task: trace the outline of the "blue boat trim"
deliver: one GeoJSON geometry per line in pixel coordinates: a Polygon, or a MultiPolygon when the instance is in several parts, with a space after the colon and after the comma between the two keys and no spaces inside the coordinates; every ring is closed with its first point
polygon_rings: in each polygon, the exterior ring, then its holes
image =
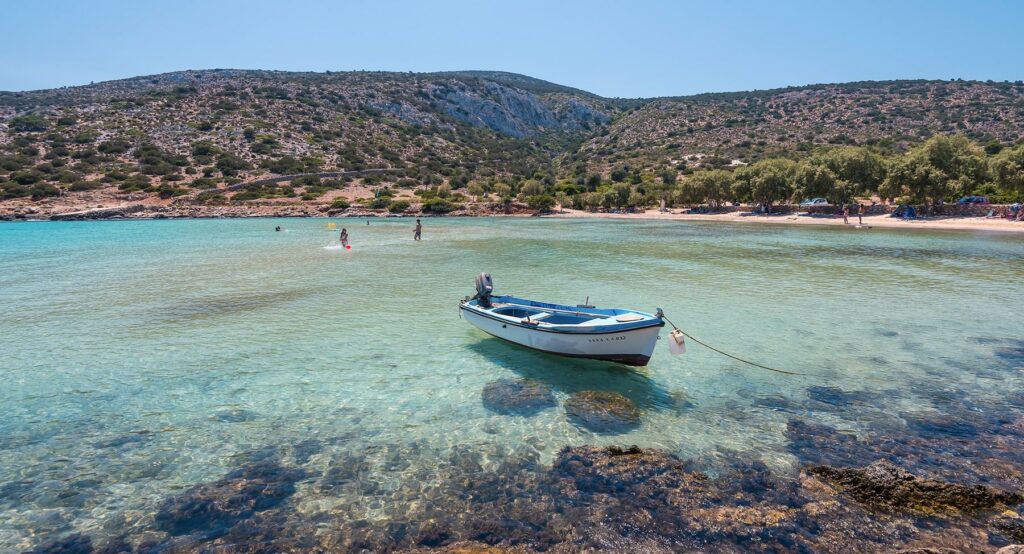
{"type": "Polygon", "coordinates": [[[630,314],[636,314],[654,318],[652,314],[645,313],[632,310],[628,310],[612,308],[605,308],[583,307],[541,302],[507,295],[492,297],[492,302],[514,304],[531,307],[545,309],[550,309],[583,314],[603,316],[616,316],[630,314]]]}
{"type": "MultiPolygon", "coordinates": [[[[607,325],[588,328],[561,329],[543,328],[535,324],[527,324],[496,316],[479,306],[473,301],[460,303],[460,309],[468,310],[477,315],[505,324],[536,331],[563,334],[590,335],[613,334],[632,331],[654,327],[663,327],[666,323],[660,319],[654,319],[618,324],[611,328],[607,325]]],[[[654,317],[644,313],[624,310],[606,309],[577,309],[573,307],[553,304],[539,305],[545,303],[535,303],[531,304],[524,304],[532,307],[564,310],[594,315],[613,315],[636,314],[654,317]]],[[[501,302],[500,298],[513,298],[511,297],[494,297],[492,301],[501,302]]],[[[532,302],[527,300],[514,299],[523,302],[532,302]]]]}

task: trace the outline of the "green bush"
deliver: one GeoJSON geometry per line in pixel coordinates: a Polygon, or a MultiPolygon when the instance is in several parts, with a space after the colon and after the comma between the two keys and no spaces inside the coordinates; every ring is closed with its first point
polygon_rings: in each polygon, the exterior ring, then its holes
{"type": "Polygon", "coordinates": [[[204,204],[220,204],[225,202],[226,198],[219,191],[209,190],[200,193],[196,196],[196,200],[204,204]]]}
{"type": "Polygon", "coordinates": [[[40,183],[33,186],[30,191],[33,200],[37,200],[51,196],[59,196],[61,193],[60,189],[52,185],[40,183]]]}
{"type": "Polygon", "coordinates": [[[95,141],[98,135],[96,131],[91,130],[87,130],[79,133],[75,135],[73,141],[78,144],[89,144],[95,141]]]}
{"type": "Polygon", "coordinates": [[[45,131],[48,127],[46,121],[40,116],[33,114],[26,114],[28,115],[19,116],[12,118],[8,123],[10,130],[18,132],[34,132],[45,131]]]}
{"type": "Polygon", "coordinates": [[[261,198],[261,194],[258,192],[250,190],[243,190],[233,195],[231,199],[238,202],[258,199],[261,198]]]}
{"type": "Polygon", "coordinates": [[[102,143],[97,148],[99,152],[110,154],[117,154],[127,152],[131,145],[126,141],[118,139],[112,139],[114,140],[109,140],[102,143]]]}
{"type": "Polygon", "coordinates": [[[197,189],[209,189],[216,188],[215,183],[211,179],[205,178],[198,178],[191,182],[190,186],[197,189]]]}
{"type": "Polygon", "coordinates": [[[20,169],[31,163],[30,159],[20,155],[18,156],[4,156],[0,157],[0,170],[9,171],[15,171],[20,169]]]}
{"type": "Polygon", "coordinates": [[[370,209],[383,209],[388,208],[390,202],[390,198],[386,197],[377,197],[370,201],[366,206],[370,209]]]}
{"type": "Polygon", "coordinates": [[[209,141],[197,141],[192,144],[192,148],[191,152],[193,156],[211,156],[216,154],[220,151],[209,141]]]}
{"type": "Polygon", "coordinates": [[[11,175],[11,180],[22,185],[28,185],[36,183],[43,179],[43,175],[37,171],[31,170],[29,171],[20,171],[16,172],[11,175]]]}
{"type": "Polygon", "coordinates": [[[165,184],[157,188],[157,190],[159,197],[165,199],[173,197],[180,196],[184,195],[188,193],[187,189],[165,184]]]}
{"type": "Polygon", "coordinates": [[[136,174],[129,177],[117,187],[124,192],[130,192],[138,190],[147,190],[150,186],[150,182],[148,177],[136,174]]]}
{"type": "Polygon", "coordinates": [[[424,202],[422,210],[427,213],[444,214],[456,210],[458,206],[444,199],[438,198],[434,198],[424,202]]]}
{"type": "Polygon", "coordinates": [[[387,208],[389,212],[394,213],[403,213],[409,209],[410,205],[409,201],[401,200],[395,200],[390,203],[387,208]]]}
{"type": "Polygon", "coordinates": [[[219,171],[220,170],[223,175],[228,176],[236,175],[240,171],[247,170],[251,168],[250,164],[241,158],[232,154],[224,153],[219,156],[215,165],[219,171]]]}
{"type": "Polygon", "coordinates": [[[15,183],[8,183],[10,182],[0,185],[0,199],[8,199],[28,196],[32,193],[29,188],[15,183]]]}
{"type": "Polygon", "coordinates": [[[527,204],[530,208],[539,212],[548,212],[555,206],[555,199],[549,195],[544,194],[542,195],[535,195],[527,198],[527,204]]]}
{"type": "Polygon", "coordinates": [[[333,210],[344,210],[349,208],[350,206],[349,202],[343,198],[338,198],[332,202],[330,208],[333,210]]]}
{"type": "Polygon", "coordinates": [[[69,190],[74,192],[83,191],[93,190],[100,187],[101,183],[94,181],[76,181],[70,185],[69,190]]]}
{"type": "Polygon", "coordinates": [[[309,175],[296,178],[291,181],[292,186],[297,187],[302,187],[319,186],[321,182],[320,177],[313,175],[309,175]]]}

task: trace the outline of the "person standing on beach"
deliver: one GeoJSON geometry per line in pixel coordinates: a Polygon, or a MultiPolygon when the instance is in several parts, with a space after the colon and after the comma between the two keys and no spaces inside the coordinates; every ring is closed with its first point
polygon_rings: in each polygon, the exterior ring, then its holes
{"type": "Polygon", "coordinates": [[[864,210],[864,206],[862,204],[858,203],[857,215],[858,217],[858,224],[860,225],[864,224],[862,219],[864,210]]]}
{"type": "Polygon", "coordinates": [[[842,214],[843,216],[844,224],[849,224],[848,218],[849,214],[849,206],[845,204],[844,205],[842,214]]]}
{"type": "Polygon", "coordinates": [[[340,236],[340,242],[343,248],[348,246],[348,235],[347,231],[344,227],[341,231],[340,236]]]}
{"type": "Polygon", "coordinates": [[[421,240],[421,237],[422,227],[420,219],[416,219],[416,224],[414,230],[414,240],[418,240],[417,241],[421,240]]]}

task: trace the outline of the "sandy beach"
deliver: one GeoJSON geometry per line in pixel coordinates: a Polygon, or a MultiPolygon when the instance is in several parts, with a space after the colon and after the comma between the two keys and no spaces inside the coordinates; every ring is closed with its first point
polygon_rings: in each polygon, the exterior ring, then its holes
{"type": "MultiPolygon", "coordinates": [[[[595,213],[579,210],[565,210],[561,213],[550,216],[567,218],[582,217],[595,217],[615,219],[652,219],[686,221],[796,225],[814,225],[835,226],[857,228],[857,216],[850,216],[850,224],[844,224],[841,216],[795,214],[759,215],[737,212],[717,214],[690,214],[666,212],[651,210],[635,213],[595,213]]],[[[863,216],[863,227],[895,229],[943,230],[1024,233],[1024,222],[1015,222],[1004,219],[996,219],[981,217],[936,217],[905,220],[884,215],[863,216]]]]}
{"type": "MultiPolygon", "coordinates": [[[[109,202],[110,198],[103,198],[108,201],[104,209],[94,209],[95,213],[81,217],[65,217],[80,212],[89,205],[79,203],[66,204],[52,201],[36,204],[25,202],[8,202],[0,205],[0,219],[140,219],[183,218],[312,217],[393,217],[400,215],[407,217],[431,217],[431,215],[412,210],[405,214],[391,214],[384,210],[370,210],[363,208],[344,210],[331,210],[328,205],[281,200],[255,203],[208,206],[192,204],[176,204],[169,200],[147,198],[130,202],[109,202]]],[[[557,213],[545,214],[544,218],[598,218],[636,220],[641,219],[781,225],[813,225],[858,228],[856,216],[851,216],[847,225],[840,216],[802,213],[784,213],[773,215],[757,215],[747,212],[731,212],[715,214],[689,214],[678,211],[661,212],[655,209],[634,213],[610,213],[568,209],[557,213]]],[[[862,228],[870,228],[1024,233],[1024,223],[995,218],[962,216],[928,217],[906,220],[891,217],[887,214],[864,216],[862,228]]],[[[524,204],[517,204],[506,212],[495,204],[481,203],[470,208],[449,213],[448,217],[529,217],[534,214],[524,204]]]]}

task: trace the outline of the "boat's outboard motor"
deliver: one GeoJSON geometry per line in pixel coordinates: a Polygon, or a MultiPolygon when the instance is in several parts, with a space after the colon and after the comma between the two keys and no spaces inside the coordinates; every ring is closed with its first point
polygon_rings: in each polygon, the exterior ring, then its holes
{"type": "Polygon", "coordinates": [[[489,273],[480,273],[475,279],[476,294],[474,298],[479,300],[479,304],[484,307],[490,307],[490,298],[493,291],[493,282],[489,273]]]}

